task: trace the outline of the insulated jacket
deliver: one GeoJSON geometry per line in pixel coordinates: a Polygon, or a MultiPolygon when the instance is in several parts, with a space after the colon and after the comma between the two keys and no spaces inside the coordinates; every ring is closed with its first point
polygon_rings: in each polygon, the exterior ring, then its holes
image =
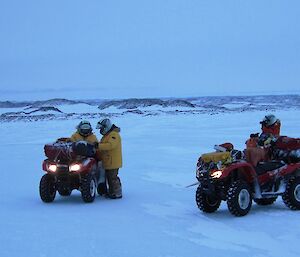
{"type": "Polygon", "coordinates": [[[268,161],[269,159],[268,150],[264,148],[252,147],[245,149],[245,154],[247,162],[248,162],[254,166],[256,167],[260,161],[268,161]]]}
{"type": "Polygon", "coordinates": [[[250,137],[246,142],[246,147],[248,148],[253,147],[257,147],[258,145],[258,137],[250,137]]]}
{"type": "Polygon", "coordinates": [[[85,141],[91,144],[99,143],[98,142],[98,141],[95,135],[93,134],[91,134],[86,137],[84,137],[77,132],[76,132],[71,136],[70,140],[73,142],[81,141],[85,141]]]}
{"type": "Polygon", "coordinates": [[[122,149],[121,138],[119,134],[120,130],[120,128],[119,128],[114,125],[113,125],[112,129],[105,135],[102,138],[99,143],[98,150],[98,157],[102,162],[103,167],[106,171],[107,170],[117,169],[122,167],[122,149]]]}
{"type": "Polygon", "coordinates": [[[277,137],[280,135],[280,130],[281,124],[279,120],[277,121],[276,122],[276,123],[271,126],[267,127],[267,126],[262,125],[262,132],[267,134],[271,134],[277,137]]]}

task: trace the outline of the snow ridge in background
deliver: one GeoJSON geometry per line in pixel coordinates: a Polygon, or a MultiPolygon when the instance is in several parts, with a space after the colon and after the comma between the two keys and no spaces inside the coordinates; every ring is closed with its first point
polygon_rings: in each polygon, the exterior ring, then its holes
{"type": "Polygon", "coordinates": [[[151,116],[165,114],[170,114],[174,115],[183,114],[209,114],[226,113],[250,111],[268,111],[300,109],[300,95],[265,95],[263,96],[228,96],[206,97],[182,98],[137,98],[113,100],[79,100],[57,99],[51,99],[43,101],[25,101],[21,102],[11,101],[4,101],[0,102],[0,121],[4,122],[15,121],[59,120],[60,119],[80,119],[99,118],[104,116],[115,117],[131,114],[143,116],[151,116]]]}

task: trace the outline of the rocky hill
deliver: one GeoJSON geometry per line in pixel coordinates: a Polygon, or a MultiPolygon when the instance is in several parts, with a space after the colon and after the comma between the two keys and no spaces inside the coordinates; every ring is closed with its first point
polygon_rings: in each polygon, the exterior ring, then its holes
{"type": "Polygon", "coordinates": [[[138,98],[111,100],[81,100],[57,99],[51,99],[43,101],[26,101],[21,102],[13,101],[6,101],[0,102],[0,122],[19,121],[29,121],[58,119],[99,118],[104,116],[115,117],[126,115],[138,115],[143,116],[160,115],[203,114],[212,114],[228,112],[241,112],[258,110],[263,111],[270,112],[278,110],[295,109],[300,109],[300,95],[268,95],[266,96],[229,96],[207,97],[179,98],[138,98]]]}

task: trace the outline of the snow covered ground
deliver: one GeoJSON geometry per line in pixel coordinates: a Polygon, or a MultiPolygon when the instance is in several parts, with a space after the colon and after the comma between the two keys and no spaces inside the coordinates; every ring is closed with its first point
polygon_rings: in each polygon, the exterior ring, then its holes
{"type": "MultiPolygon", "coordinates": [[[[194,198],[196,187],[184,188],[195,181],[195,166],[198,156],[202,153],[211,151],[214,144],[230,141],[239,149],[243,149],[245,141],[251,132],[260,132],[259,122],[266,113],[259,110],[253,112],[208,114],[193,114],[149,116],[127,115],[115,118],[115,123],[120,126],[123,143],[124,165],[120,172],[123,188],[124,198],[120,200],[111,200],[97,197],[93,204],[83,204],[79,191],[73,191],[71,197],[57,197],[52,204],[44,204],[39,197],[39,181],[42,175],[41,163],[44,158],[43,145],[60,137],[72,135],[79,120],[62,120],[27,122],[13,122],[1,123],[2,135],[0,139],[1,151],[0,159],[2,176],[0,182],[0,257],[16,256],[63,257],[95,256],[100,257],[194,257],[204,256],[285,257],[300,256],[300,249],[298,243],[300,236],[299,212],[288,210],[279,197],[274,205],[268,207],[253,205],[248,215],[237,219],[229,213],[225,201],[215,214],[204,214],[197,209],[194,198]]],[[[274,112],[282,120],[282,134],[299,138],[300,110],[284,110],[274,112]]],[[[97,119],[90,120],[95,127],[97,119]]]]}

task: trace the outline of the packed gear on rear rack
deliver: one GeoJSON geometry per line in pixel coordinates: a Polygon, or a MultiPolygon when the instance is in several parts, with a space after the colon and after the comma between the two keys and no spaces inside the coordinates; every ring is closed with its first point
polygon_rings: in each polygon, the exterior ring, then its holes
{"type": "Polygon", "coordinates": [[[55,141],[57,142],[46,144],[44,147],[45,156],[54,161],[65,162],[71,161],[81,156],[84,157],[95,157],[96,151],[95,145],[90,144],[85,141],[69,142],[55,141]]]}
{"type": "Polygon", "coordinates": [[[73,160],[76,156],[75,152],[73,150],[73,144],[72,142],[68,142],[56,141],[58,142],[46,144],[44,147],[45,156],[49,158],[49,160],[55,161],[66,162],[73,160]]]}
{"type": "Polygon", "coordinates": [[[234,146],[230,143],[222,143],[224,144],[216,145],[214,146],[215,152],[208,153],[204,154],[202,154],[198,161],[197,166],[199,167],[201,166],[205,169],[210,170],[214,168],[219,169],[221,169],[232,163],[242,159],[244,158],[243,152],[234,149],[234,146]]]}
{"type": "Polygon", "coordinates": [[[272,150],[273,157],[274,159],[286,161],[284,162],[288,163],[293,163],[300,162],[300,138],[293,138],[285,136],[282,136],[278,138],[273,147],[273,152],[272,150]]]}

